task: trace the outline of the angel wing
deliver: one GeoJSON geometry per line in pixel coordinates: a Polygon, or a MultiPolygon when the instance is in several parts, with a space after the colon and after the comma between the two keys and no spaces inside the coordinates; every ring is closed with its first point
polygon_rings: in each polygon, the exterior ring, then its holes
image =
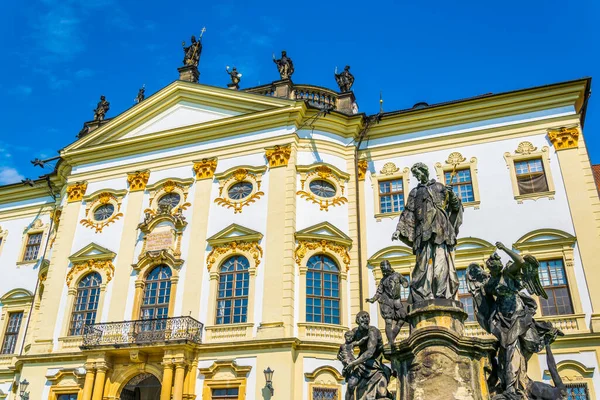
{"type": "Polygon", "coordinates": [[[540,266],[538,260],[534,257],[530,255],[524,255],[523,258],[525,262],[521,270],[522,270],[523,284],[531,294],[534,294],[543,297],[544,299],[548,299],[548,296],[543,287],[540,280],[538,271],[540,266]]]}

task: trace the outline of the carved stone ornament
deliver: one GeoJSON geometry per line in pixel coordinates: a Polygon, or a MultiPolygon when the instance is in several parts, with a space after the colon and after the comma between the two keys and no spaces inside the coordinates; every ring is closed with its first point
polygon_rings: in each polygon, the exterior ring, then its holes
{"type": "Polygon", "coordinates": [[[446,164],[453,165],[457,165],[462,163],[466,161],[466,158],[462,156],[462,154],[458,152],[452,152],[448,157],[448,158],[445,162],[446,164]]]}
{"type": "Polygon", "coordinates": [[[200,161],[194,162],[193,166],[193,170],[198,180],[202,179],[206,179],[213,178],[217,165],[217,158],[211,158],[209,159],[205,158],[200,161]]]}
{"type": "Polygon", "coordinates": [[[242,167],[220,177],[219,181],[220,185],[219,192],[219,197],[214,200],[215,203],[226,208],[232,208],[235,213],[241,213],[244,206],[246,206],[254,202],[265,194],[261,190],[261,175],[258,173],[254,173],[247,169],[242,167]],[[240,199],[232,199],[229,195],[229,190],[232,186],[243,182],[247,182],[253,185],[251,193],[240,199]]]}
{"type": "Polygon", "coordinates": [[[366,172],[368,168],[368,161],[365,159],[363,159],[358,161],[358,179],[361,181],[365,180],[366,174],[366,172]]]}
{"type": "Polygon", "coordinates": [[[77,182],[72,184],[67,187],[67,194],[68,202],[72,202],[81,201],[83,197],[85,194],[87,187],[87,182],[83,181],[84,182],[77,182]]]}
{"type": "Polygon", "coordinates": [[[348,247],[340,245],[334,242],[323,239],[321,240],[301,240],[299,241],[294,253],[296,263],[300,266],[308,251],[316,250],[320,250],[324,252],[332,252],[338,254],[341,258],[346,267],[346,271],[349,271],[350,257],[348,247]]]}
{"type": "Polygon", "coordinates": [[[333,169],[326,165],[321,164],[309,170],[306,174],[301,176],[301,189],[296,194],[305,199],[319,205],[321,211],[328,211],[329,207],[337,206],[349,202],[345,196],[344,198],[345,184],[347,181],[347,177],[343,177],[338,173],[333,171],[333,169]],[[314,180],[324,180],[336,187],[336,193],[333,197],[327,198],[315,195],[310,189],[310,182],[314,180]],[[305,191],[307,182],[308,182],[309,189],[305,191]]]}
{"type": "Polygon", "coordinates": [[[210,272],[218,257],[224,254],[230,253],[234,254],[238,252],[246,252],[250,254],[254,260],[256,268],[260,264],[260,260],[263,255],[263,248],[256,242],[239,242],[234,241],[214,246],[207,257],[207,267],[210,272]]]}
{"type": "Polygon", "coordinates": [[[95,229],[95,233],[102,233],[103,228],[120,219],[123,215],[120,211],[121,203],[119,199],[109,192],[101,192],[96,198],[96,199],[89,203],[86,208],[86,218],[82,219],[80,222],[83,226],[95,229]],[[113,205],[112,214],[104,219],[97,219],[95,214],[97,209],[107,205],[113,205]]]}
{"type": "Polygon", "coordinates": [[[288,144],[283,146],[277,145],[274,147],[264,149],[266,150],[265,155],[269,163],[269,167],[271,168],[283,166],[287,166],[291,155],[291,145],[288,144]]]}
{"type": "Polygon", "coordinates": [[[111,281],[115,270],[114,266],[111,261],[107,260],[95,260],[91,259],[83,262],[74,264],[67,274],[66,281],[68,287],[71,287],[71,284],[74,277],[81,272],[96,271],[100,271],[104,270],[106,274],[106,283],[111,281]]]}
{"type": "Polygon", "coordinates": [[[385,164],[381,170],[380,173],[386,175],[391,175],[399,171],[399,169],[393,162],[389,162],[385,164]]]}
{"type": "Polygon", "coordinates": [[[551,142],[556,150],[570,149],[578,147],[578,141],[580,133],[578,128],[574,127],[568,128],[563,127],[557,130],[548,130],[548,137],[551,142]]]}
{"type": "Polygon", "coordinates": [[[523,155],[528,155],[536,151],[537,149],[531,142],[527,141],[524,141],[520,143],[515,151],[515,153],[523,155]]]}
{"type": "Polygon", "coordinates": [[[191,206],[191,203],[187,202],[188,191],[190,186],[193,182],[193,177],[186,180],[180,180],[168,179],[164,181],[161,181],[150,186],[146,189],[150,192],[150,208],[144,210],[144,214],[157,214],[159,207],[159,203],[162,197],[171,193],[176,193],[180,199],[178,204],[171,204],[171,213],[176,214],[181,210],[185,210],[191,206]]]}
{"type": "Polygon", "coordinates": [[[130,186],[129,187],[131,192],[137,191],[141,191],[145,190],[147,184],[150,176],[150,171],[136,171],[128,174],[127,180],[130,186]]]}

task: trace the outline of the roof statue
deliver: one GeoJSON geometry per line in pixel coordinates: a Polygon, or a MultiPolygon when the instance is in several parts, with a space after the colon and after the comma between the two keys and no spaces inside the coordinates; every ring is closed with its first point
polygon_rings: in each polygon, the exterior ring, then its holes
{"type": "Polygon", "coordinates": [[[100,100],[97,104],[97,106],[94,112],[94,116],[93,120],[96,121],[103,121],[110,107],[110,103],[106,100],[104,95],[100,95],[100,100]]]}
{"type": "Polygon", "coordinates": [[[184,40],[182,43],[184,53],[184,57],[183,62],[184,66],[192,65],[197,67],[199,63],[200,56],[202,51],[202,39],[203,33],[207,30],[204,28],[202,28],[201,33],[198,40],[196,40],[196,36],[192,35],[190,45],[186,47],[184,40]]]}
{"type": "Polygon", "coordinates": [[[143,101],[145,98],[145,83],[139,90],[137,95],[135,99],[134,98],[135,103],[139,103],[143,101]]]}
{"type": "Polygon", "coordinates": [[[293,64],[292,59],[288,57],[286,52],[284,49],[281,53],[281,59],[276,59],[273,53],[273,62],[277,65],[278,71],[282,80],[286,79],[290,79],[294,72],[294,68],[293,64]]]}
{"type": "Polygon", "coordinates": [[[238,72],[236,67],[235,66],[230,70],[230,66],[226,66],[226,73],[230,76],[231,82],[228,86],[229,87],[238,89],[240,81],[242,76],[242,74],[238,72]]]}
{"type": "Polygon", "coordinates": [[[350,91],[353,85],[354,81],[354,76],[350,72],[350,66],[347,65],[341,73],[337,74],[337,66],[334,73],[334,75],[337,83],[340,89],[340,92],[344,93],[350,91]]]}

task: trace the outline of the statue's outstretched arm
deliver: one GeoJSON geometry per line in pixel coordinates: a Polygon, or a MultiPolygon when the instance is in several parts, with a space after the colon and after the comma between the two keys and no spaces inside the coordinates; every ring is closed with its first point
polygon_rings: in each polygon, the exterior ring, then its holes
{"type": "Polygon", "coordinates": [[[515,273],[519,272],[525,265],[526,263],[523,257],[519,254],[508,248],[501,242],[496,242],[496,247],[504,252],[512,259],[514,263],[510,267],[510,272],[515,273]]]}

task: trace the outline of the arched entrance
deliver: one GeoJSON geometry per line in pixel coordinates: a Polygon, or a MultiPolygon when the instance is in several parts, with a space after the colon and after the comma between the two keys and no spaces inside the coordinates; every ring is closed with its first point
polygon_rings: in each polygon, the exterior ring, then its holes
{"type": "Polygon", "coordinates": [[[120,400],[160,400],[161,384],[159,380],[154,375],[147,373],[143,373],[133,377],[125,386],[122,390],[120,396],[120,400]]]}

